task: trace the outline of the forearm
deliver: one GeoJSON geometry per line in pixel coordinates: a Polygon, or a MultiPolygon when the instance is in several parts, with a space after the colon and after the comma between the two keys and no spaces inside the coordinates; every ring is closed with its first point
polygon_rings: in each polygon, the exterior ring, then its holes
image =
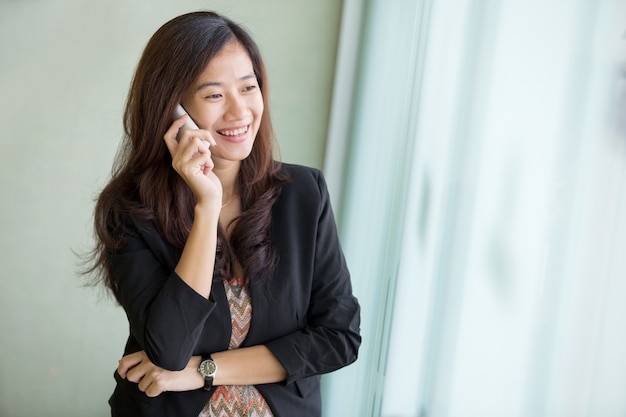
{"type": "Polygon", "coordinates": [[[199,206],[195,208],[194,221],[180,259],[175,269],[176,273],[180,276],[183,281],[205,298],[209,297],[212,283],[217,241],[217,232],[219,213],[214,213],[199,206]]]}
{"type": "MultiPolygon", "coordinates": [[[[211,355],[217,366],[217,371],[214,381],[214,385],[251,385],[284,381],[288,374],[271,352],[263,345],[215,353],[211,355]]],[[[193,356],[182,371],[168,371],[154,365],[142,350],[125,356],[121,359],[117,370],[120,376],[138,384],[139,389],[151,397],[155,397],[166,391],[185,391],[198,389],[204,387],[204,378],[198,370],[202,356],[193,356]]]]}
{"type": "Polygon", "coordinates": [[[287,372],[273,354],[263,345],[255,346],[218,352],[211,355],[217,366],[217,372],[214,381],[214,385],[248,385],[270,383],[284,381],[287,377],[287,372]]]}

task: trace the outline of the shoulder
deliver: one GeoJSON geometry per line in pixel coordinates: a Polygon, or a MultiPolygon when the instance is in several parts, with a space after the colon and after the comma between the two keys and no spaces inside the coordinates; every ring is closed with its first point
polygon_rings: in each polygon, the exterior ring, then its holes
{"type": "Polygon", "coordinates": [[[283,191],[292,192],[313,192],[326,193],[326,185],[323,173],[320,169],[295,164],[285,163],[281,163],[279,173],[285,176],[290,180],[283,186],[283,191]]]}
{"type": "Polygon", "coordinates": [[[325,209],[329,204],[329,196],[323,173],[318,169],[299,165],[283,163],[280,169],[280,173],[288,178],[288,182],[283,184],[278,198],[274,207],[274,215],[278,217],[300,218],[304,219],[317,218],[325,209]]]}

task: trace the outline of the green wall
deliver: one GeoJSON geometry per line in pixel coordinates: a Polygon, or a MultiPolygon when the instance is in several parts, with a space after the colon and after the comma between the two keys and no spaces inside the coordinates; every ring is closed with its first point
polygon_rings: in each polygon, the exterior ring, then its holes
{"type": "Polygon", "coordinates": [[[163,23],[178,14],[199,9],[215,9],[244,24],[253,33],[263,51],[270,77],[272,109],[283,160],[322,167],[341,7],[339,0],[305,1],[135,1],[40,0],[36,1],[0,2],[0,196],[0,416],[108,416],[107,401],[113,387],[113,375],[128,330],[124,313],[104,293],[82,287],[73,250],[85,250],[90,244],[93,200],[107,179],[121,133],[121,112],[133,69],[148,38],[163,23]]]}

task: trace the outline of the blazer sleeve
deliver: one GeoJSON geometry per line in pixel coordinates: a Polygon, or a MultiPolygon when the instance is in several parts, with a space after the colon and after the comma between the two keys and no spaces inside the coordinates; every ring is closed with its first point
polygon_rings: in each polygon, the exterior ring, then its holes
{"type": "Polygon", "coordinates": [[[161,238],[152,222],[129,220],[122,225],[122,236],[126,243],[122,250],[109,252],[109,258],[120,302],[128,317],[131,335],[145,351],[150,360],[157,366],[170,370],[181,370],[186,366],[201,335],[204,324],[215,307],[215,303],[212,297],[207,300],[186,284],[174,271],[177,260],[176,252],[161,238]]]}
{"type": "Polygon", "coordinates": [[[321,197],[317,221],[317,233],[315,237],[314,264],[310,300],[307,313],[306,326],[298,331],[265,343],[268,348],[276,357],[286,370],[288,374],[287,384],[300,379],[333,371],[352,363],[357,359],[358,351],[361,342],[360,331],[360,309],[358,301],[352,293],[350,276],[341,247],[325,181],[322,172],[315,170],[317,183],[321,197]]]}

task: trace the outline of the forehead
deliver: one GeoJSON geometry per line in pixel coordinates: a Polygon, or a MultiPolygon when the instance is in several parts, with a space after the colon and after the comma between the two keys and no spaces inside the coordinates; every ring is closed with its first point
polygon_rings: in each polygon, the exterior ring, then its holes
{"type": "Polygon", "coordinates": [[[228,78],[232,77],[238,79],[252,72],[253,72],[253,64],[247,51],[238,41],[234,40],[225,45],[209,63],[200,77],[201,81],[206,81],[206,78],[218,77],[221,78],[228,78]]]}

